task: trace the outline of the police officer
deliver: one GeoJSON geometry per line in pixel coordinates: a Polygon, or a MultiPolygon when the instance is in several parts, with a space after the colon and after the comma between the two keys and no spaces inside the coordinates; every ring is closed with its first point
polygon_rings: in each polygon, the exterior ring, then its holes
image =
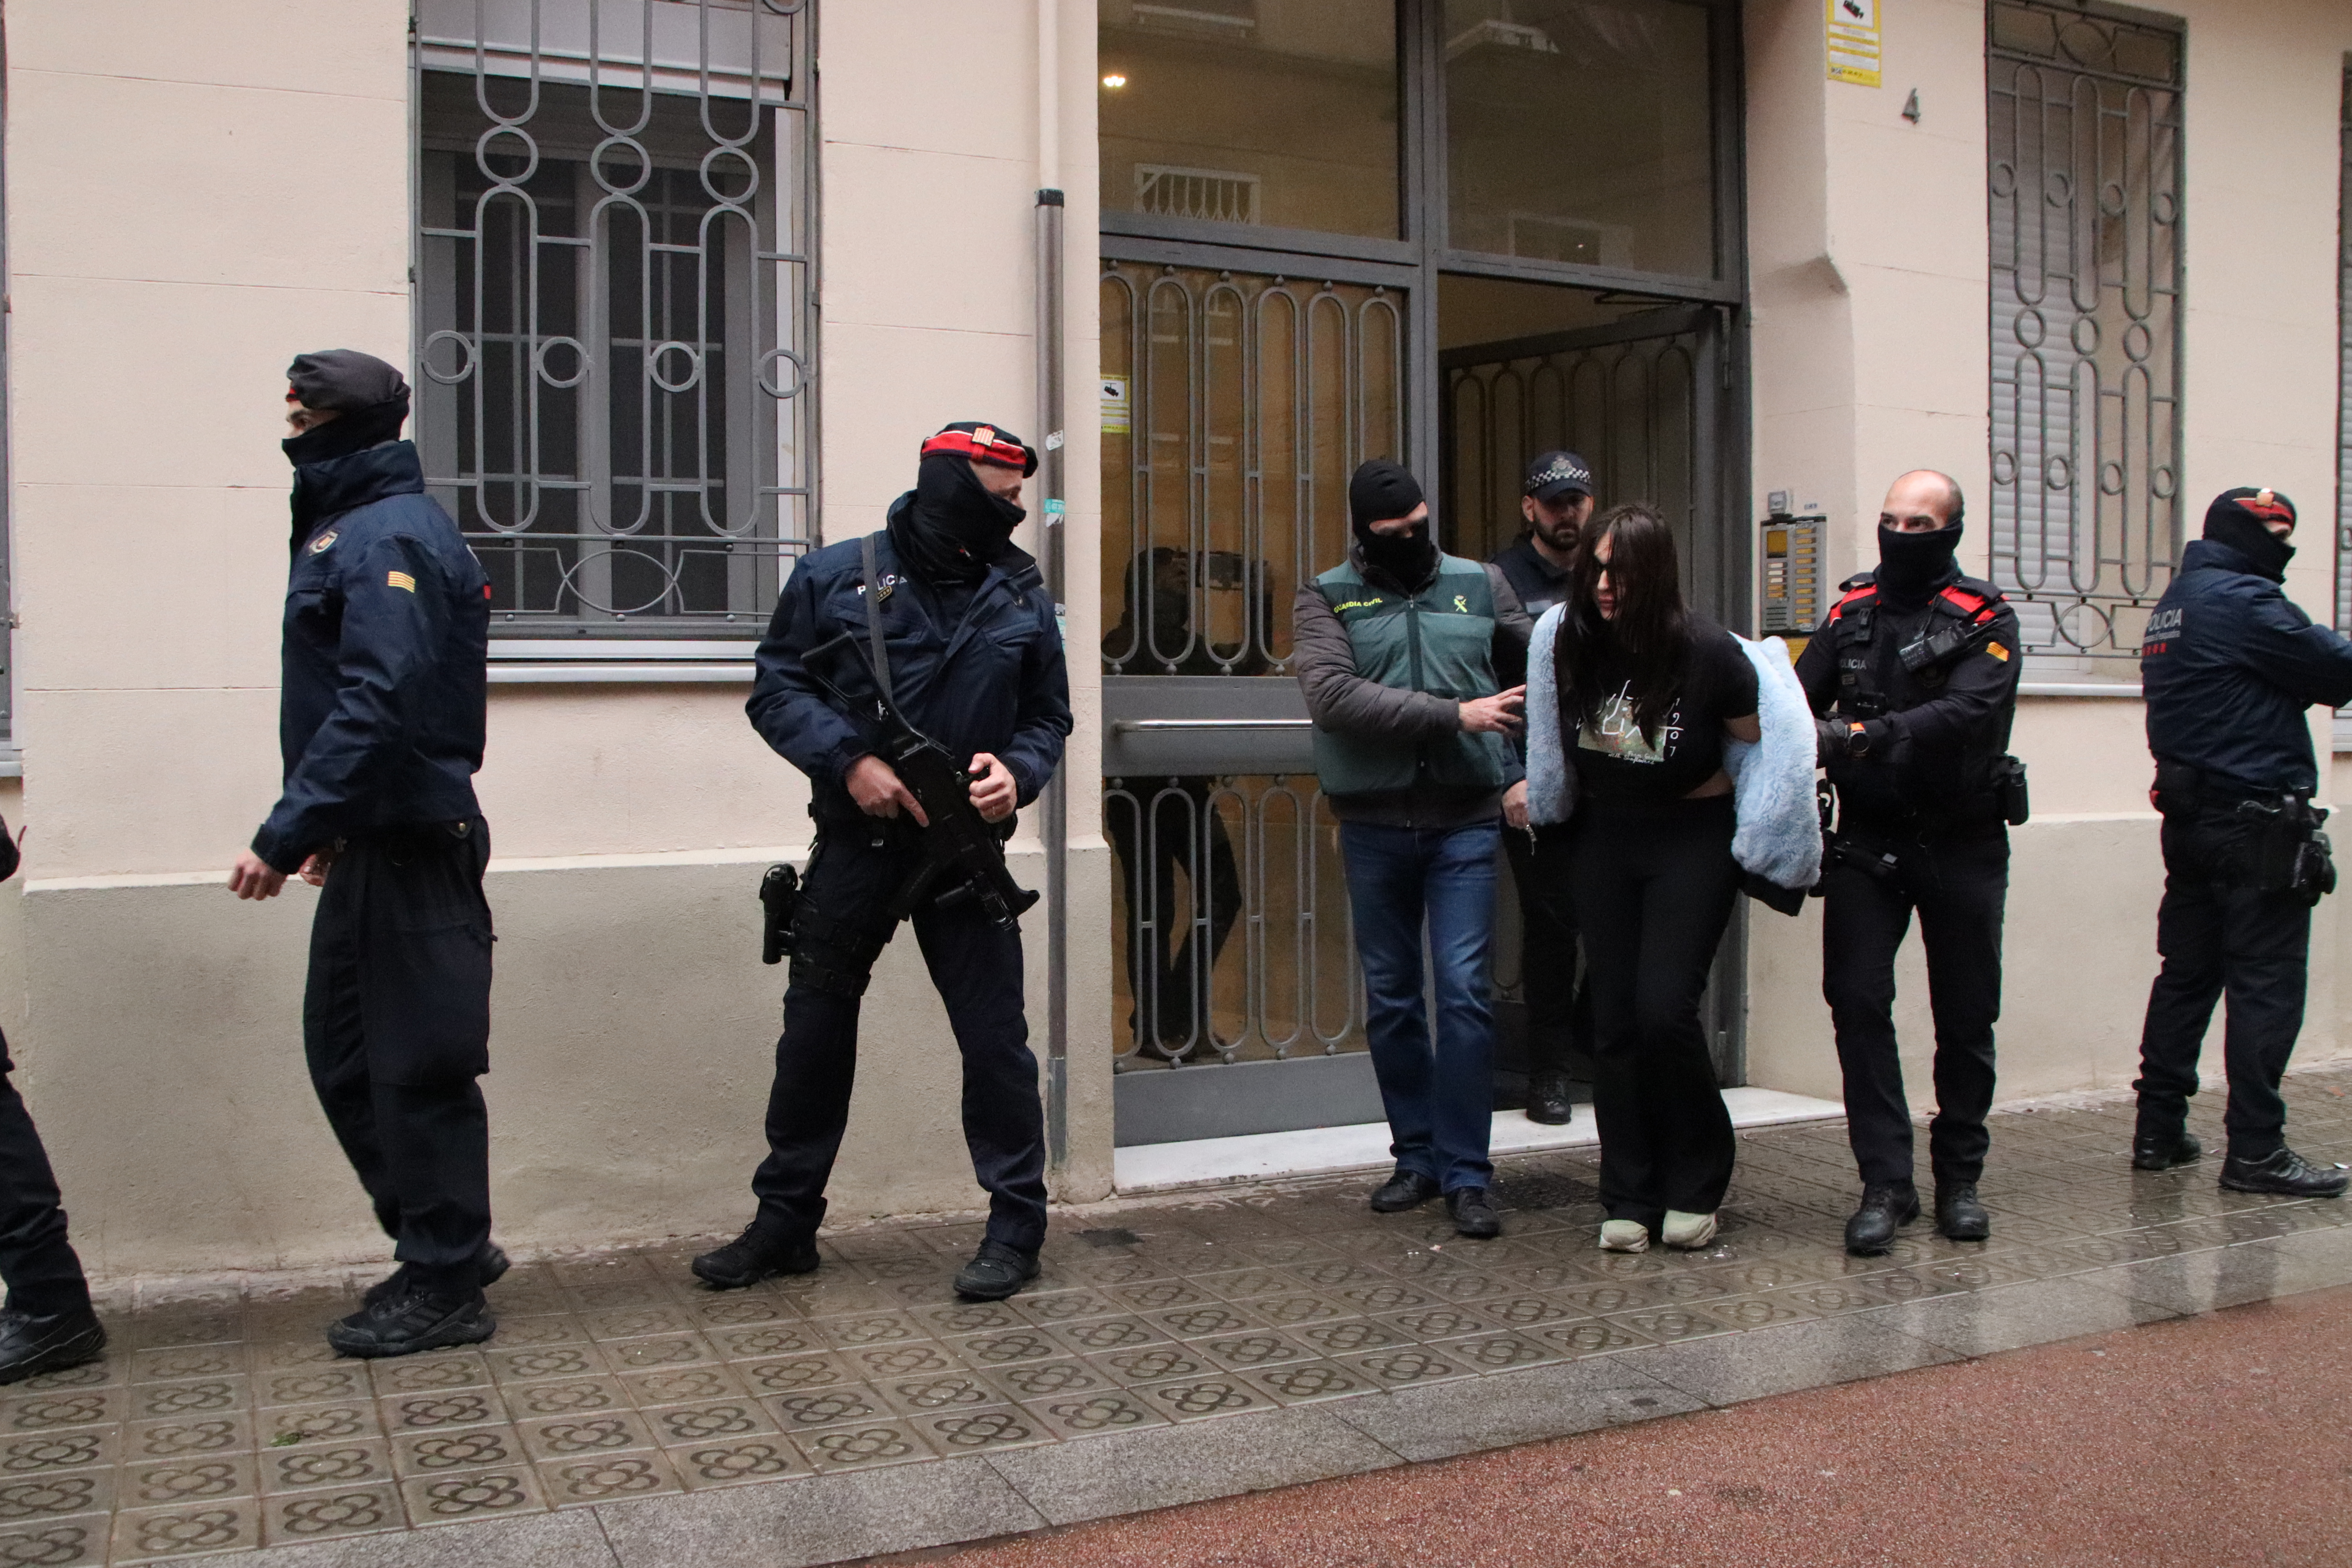
{"type": "Polygon", "coordinates": [[[2304,1018],[2311,908],[2335,880],[2310,798],[2319,778],[2305,710],[2352,703],[2352,642],[2314,623],[2282,591],[2297,513],[2284,493],[2241,487],[2218,496],[2147,626],[2141,665],[2167,880],[2157,922],[2161,971],[2153,984],[2144,1026],[2133,1165],[2157,1171],[2198,1160],[2200,1142],[2184,1130],[2188,1098],[2197,1092],[2199,1051],[2217,999],[2226,994],[2227,1154],[2218,1180],[2223,1189],[2311,1197],[2341,1195],[2348,1182],[2344,1169],[2315,1166],[2285,1145],[2280,1082],[2304,1018]]]}
{"type": "MultiPolygon", "coordinates": [[[[67,1369],[98,1359],[106,1345],[107,1333],[94,1312],[83,1271],[69,1240],[58,1187],[37,1127],[8,1074],[15,1069],[4,1037],[0,1039],[0,1279],[6,1286],[5,1307],[0,1310],[0,1384],[13,1384],[40,1373],[67,1369]]],[[[21,859],[16,840],[0,822],[0,881],[15,874],[21,859]]]]}
{"type": "MultiPolygon", "coordinates": [[[[738,1240],[693,1259],[693,1272],[720,1289],[815,1269],[825,1187],[847,1120],[862,994],[896,923],[885,911],[920,860],[926,816],[857,719],[803,662],[812,649],[847,633],[863,651],[874,637],[885,643],[888,690],[906,721],[969,763],[971,804],[986,821],[1003,824],[1050,781],[1072,723],[1056,616],[1032,558],[1010,543],[1024,478],[1035,470],[1036,454],[1001,426],[961,421],[923,442],[916,487],[891,506],[883,532],[812,552],[793,568],[760,647],[748,716],[767,743],[811,777],[816,835],[792,923],[793,953],[766,1124],[770,1152],[751,1178],[758,1213],[738,1240]]],[[[1046,1225],[1044,1127],[1035,1059],[1027,1043],[1020,937],[971,899],[926,901],[911,915],[916,940],[947,1011],[963,1062],[963,1128],[978,1183],[991,1196],[986,1236],[954,1286],[971,1299],[1003,1299],[1034,1276],[1046,1225]]]]}
{"type": "Polygon", "coordinates": [[[1843,595],[1798,659],[1796,669],[1819,721],[1822,756],[1837,799],[1837,828],[1822,878],[1824,994],[1832,1010],[1852,1145],[1865,1190],[1844,1232],[1847,1250],[1864,1257],[1885,1252],[1900,1226],[1917,1216],[1911,1126],[1892,1016],[1895,956],[1916,910],[1926,952],[1935,1037],[1934,1079],[1937,1107],[1929,1135],[1937,1230],[1952,1240],[1985,1239],[1990,1221],[1975,1191],[1990,1141],[1984,1122],[1995,1089],[1994,1029],[2000,993],[2000,947],[2009,853],[2006,823],[2023,821],[2021,773],[2006,754],[2020,674],[2018,621],[1994,585],[1961,575],[1954,555],[1964,528],[1961,490],[1949,476],[1924,469],[1901,476],[1888,491],[1879,519],[1880,566],[1842,584],[1843,595]]]}
{"type": "MultiPolygon", "coordinates": [[[[1564,1125],[1571,1117],[1570,1064],[1580,1038],[1589,1037],[1589,1007],[1580,1005],[1577,977],[1578,935],[1574,915],[1565,892],[1565,826],[1507,828],[1504,837],[1521,914],[1521,982],[1525,1002],[1529,1073],[1525,1112],[1531,1121],[1564,1125]]],[[[1542,452],[1528,465],[1520,510],[1526,531],[1517,541],[1493,557],[1532,622],[1570,594],[1580,531],[1595,508],[1591,470],[1580,455],[1563,449],[1542,452]]],[[[1517,683],[1519,672],[1504,670],[1506,683],[1517,683]]]]}
{"type": "Polygon", "coordinates": [[[269,899],[293,873],[323,889],[313,921],[303,1016],[306,1058],[324,1112],[395,1247],[399,1269],[367,1293],[362,1310],[329,1328],[328,1342],[347,1356],[394,1356],[487,1340],[496,1328],[482,1289],[506,1270],[506,1257],[489,1243],[487,1115],[477,1079],[487,1070],[492,924],[481,886],[489,841],[470,780],[484,754],[488,582],[449,516],[425,494],[415,446],[399,438],[411,395],[398,370],[372,355],[340,350],[299,355],[289,368],[287,455],[295,467],[290,574],[283,620],[280,735],[285,781],[280,799],[230,872],[229,886],[242,899],[269,899]]]}

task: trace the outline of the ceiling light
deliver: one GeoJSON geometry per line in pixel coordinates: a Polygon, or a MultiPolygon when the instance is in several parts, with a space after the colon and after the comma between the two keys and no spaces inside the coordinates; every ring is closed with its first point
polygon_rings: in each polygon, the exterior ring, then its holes
{"type": "Polygon", "coordinates": [[[1128,79],[1124,74],[1112,73],[1105,76],[1102,79],[1102,85],[1107,89],[1119,89],[1126,85],[1128,79]]]}

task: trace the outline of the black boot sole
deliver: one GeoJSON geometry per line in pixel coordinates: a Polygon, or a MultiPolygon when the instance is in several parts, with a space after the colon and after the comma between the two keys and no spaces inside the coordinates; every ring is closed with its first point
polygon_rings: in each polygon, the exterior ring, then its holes
{"type": "Polygon", "coordinates": [[[42,1348],[32,1354],[0,1368],[0,1385],[13,1384],[44,1373],[66,1370],[98,1360],[102,1354],[108,1340],[103,1325],[94,1325],[42,1348]]]}
{"type": "Polygon", "coordinates": [[[961,1273],[952,1284],[960,1297],[968,1300],[991,1301],[1005,1300],[1016,1294],[1037,1278],[1037,1271],[1034,1268],[1030,1272],[1006,1284],[968,1282],[961,1273]]]}
{"type": "Polygon", "coordinates": [[[2167,1156],[2146,1155],[2136,1152],[2131,1161],[2132,1168],[2138,1171],[2156,1172],[2174,1169],[2198,1163],[2202,1157],[2201,1152],[2192,1154],[2176,1152],[2167,1156]]]}
{"type": "Polygon", "coordinates": [[[2233,1178],[2225,1173],[2218,1180],[2221,1190],[2235,1193],[2299,1198],[2327,1198],[2343,1196],[2348,1182],[2340,1181],[2322,1186],[2265,1182],[2260,1179],[2233,1178]]]}
{"type": "Polygon", "coordinates": [[[1555,1126],[1568,1125],[1573,1119],[1573,1110],[1572,1105],[1558,1116],[1539,1112],[1536,1107],[1528,1107],[1524,1113],[1528,1120],[1539,1125],[1555,1126]]]}
{"type": "Polygon", "coordinates": [[[1980,1242],[1989,1239],[1990,1232],[1990,1219],[1980,1222],[1968,1222],[1956,1228],[1948,1226],[1940,1217],[1936,1226],[1937,1233],[1950,1241],[1980,1242]]]}
{"type": "Polygon", "coordinates": [[[822,1266],[822,1256],[812,1247],[805,1255],[798,1255],[755,1269],[731,1274],[706,1266],[706,1258],[697,1258],[689,1263],[690,1271],[698,1279],[719,1289],[744,1289],[768,1279],[804,1275],[814,1272],[822,1266]]]}
{"type": "Polygon", "coordinates": [[[1915,1222],[1920,1217],[1921,1208],[1915,1201],[1898,1216],[1895,1234],[1890,1235],[1884,1242],[1857,1245],[1848,1237],[1844,1249],[1851,1257],[1877,1257],[1885,1255],[1898,1237],[1902,1226],[1915,1222]]]}
{"type": "Polygon", "coordinates": [[[339,1336],[340,1324],[329,1327],[325,1338],[339,1355],[357,1359],[386,1359],[484,1342],[495,1335],[497,1321],[486,1311],[472,1317],[453,1317],[433,1330],[415,1338],[394,1342],[339,1336]]]}
{"type": "Polygon", "coordinates": [[[1369,1200],[1369,1206],[1374,1213],[1390,1214],[1408,1212],[1424,1205],[1442,1195],[1433,1188],[1406,1201],[1384,1200],[1377,1195],[1369,1200]]]}

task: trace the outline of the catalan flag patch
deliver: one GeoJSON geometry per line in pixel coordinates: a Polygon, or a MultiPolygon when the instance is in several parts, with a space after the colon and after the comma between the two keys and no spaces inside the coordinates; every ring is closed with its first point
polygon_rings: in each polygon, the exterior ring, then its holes
{"type": "Polygon", "coordinates": [[[1997,642],[1988,643],[1987,651],[1990,656],[2002,662],[2007,662],[2011,657],[2010,650],[1997,642]]]}
{"type": "Polygon", "coordinates": [[[398,570],[390,570],[387,574],[387,586],[407,591],[413,594],[416,591],[416,582],[413,575],[398,570]]]}

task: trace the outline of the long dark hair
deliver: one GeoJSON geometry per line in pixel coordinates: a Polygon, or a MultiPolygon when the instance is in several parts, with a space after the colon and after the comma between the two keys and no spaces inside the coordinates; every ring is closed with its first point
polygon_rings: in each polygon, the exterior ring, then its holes
{"type": "Polygon", "coordinates": [[[1688,615],[1681,595],[1677,551],[1670,527],[1649,505],[1637,502],[1620,505],[1593,518],[1581,533],[1571,600],[1557,643],[1556,668],[1564,716],[1571,731],[1598,723],[1601,707],[1615,692],[1602,689],[1599,669],[1615,651],[1626,658],[1634,719],[1649,742],[1670,715],[1690,643],[1688,615]],[[1594,585],[1604,568],[1595,556],[1603,539],[1610,541],[1609,572],[1617,605],[1613,620],[1604,620],[1598,610],[1594,585]]]}

